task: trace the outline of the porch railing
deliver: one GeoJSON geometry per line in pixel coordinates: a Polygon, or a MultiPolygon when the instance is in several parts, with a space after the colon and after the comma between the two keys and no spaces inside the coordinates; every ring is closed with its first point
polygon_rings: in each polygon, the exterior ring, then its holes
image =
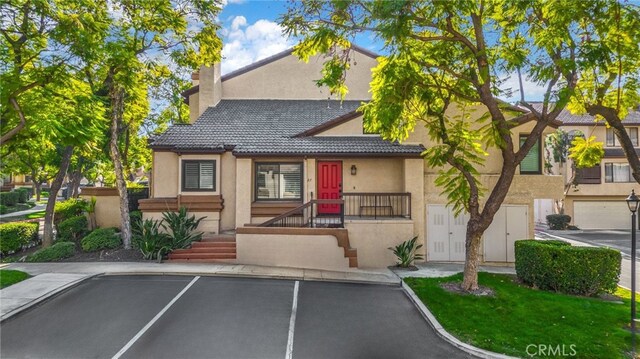
{"type": "Polygon", "coordinates": [[[315,199],[284,213],[274,218],[259,225],[261,227],[301,227],[324,228],[344,228],[344,201],[340,199],[315,199]],[[318,206],[337,206],[337,213],[331,213],[318,215],[318,206]]]}
{"type": "Polygon", "coordinates": [[[350,217],[372,218],[376,219],[381,218],[411,218],[411,193],[343,193],[342,197],[344,201],[345,216],[350,217]]]}

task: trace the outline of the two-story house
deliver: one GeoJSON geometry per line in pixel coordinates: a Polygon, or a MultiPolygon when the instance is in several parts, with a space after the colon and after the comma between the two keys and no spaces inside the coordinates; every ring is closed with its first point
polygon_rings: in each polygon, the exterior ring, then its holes
{"type": "MultiPolygon", "coordinates": [[[[153,167],[151,178],[151,199],[139,201],[144,218],[160,218],[162,212],[184,206],[197,216],[206,216],[200,228],[207,233],[207,240],[170,255],[171,260],[198,261],[225,260],[240,263],[315,268],[382,267],[394,264],[395,256],[387,249],[415,236],[424,247],[420,250],[428,261],[464,261],[466,218],[454,216],[446,206],[446,199],[433,183],[439,169],[426,166],[421,154],[431,143],[424,128],[419,126],[403,144],[384,141],[379,135],[364,133],[362,114],[357,111],[361,103],[370,99],[371,69],[377,65],[376,55],[355,45],[351,57],[353,61],[346,78],[349,91],[344,102],[331,99],[326,88],[317,87],[314,80],[320,79],[323,59],[315,56],[307,64],[298,60],[289,50],[221,76],[219,64],[193,75],[194,86],[183,94],[191,112],[191,124],[173,126],[152,141],[153,167]]],[[[522,165],[502,208],[485,236],[482,252],[483,260],[489,262],[513,262],[513,240],[533,237],[533,198],[554,198],[562,193],[562,178],[542,175],[542,148],[540,141],[522,165]]],[[[482,181],[489,190],[496,183],[502,159],[498,151],[491,150],[482,172],[482,181]]],[[[526,111],[513,113],[513,140],[517,145],[527,136],[534,123],[526,111]]],[[[484,110],[480,106],[473,108],[473,117],[482,115],[484,110]]]]}
{"type": "MultiPolygon", "coordinates": [[[[604,144],[604,155],[601,164],[592,168],[578,169],[576,175],[576,188],[571,190],[565,198],[565,213],[572,216],[573,224],[582,229],[619,229],[630,228],[630,213],[624,200],[630,193],[632,189],[640,189],[637,183],[632,176],[628,162],[612,129],[607,127],[603,121],[594,122],[594,117],[587,114],[583,115],[575,115],[564,109],[558,118],[562,123],[561,128],[568,133],[579,131],[586,136],[595,136],[596,140],[604,144]]],[[[632,142],[636,148],[636,152],[640,153],[640,145],[638,138],[638,129],[640,125],[640,110],[630,112],[623,122],[632,142]]],[[[567,180],[572,176],[569,170],[565,170],[564,175],[567,180]]]]}

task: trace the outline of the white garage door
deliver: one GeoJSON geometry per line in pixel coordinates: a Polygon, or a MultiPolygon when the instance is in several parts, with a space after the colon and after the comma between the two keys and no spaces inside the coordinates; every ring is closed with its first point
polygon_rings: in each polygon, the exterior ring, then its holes
{"type": "Polygon", "coordinates": [[[581,229],[625,229],[631,227],[630,212],[625,201],[574,201],[574,214],[573,223],[581,229]]]}

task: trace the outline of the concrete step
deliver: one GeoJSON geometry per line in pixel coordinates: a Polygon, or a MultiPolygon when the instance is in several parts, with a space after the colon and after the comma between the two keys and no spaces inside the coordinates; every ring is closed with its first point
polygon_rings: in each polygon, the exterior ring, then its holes
{"type": "Polygon", "coordinates": [[[224,234],[220,234],[218,235],[207,235],[202,238],[201,242],[235,242],[235,235],[224,234]]]}
{"type": "Polygon", "coordinates": [[[199,259],[206,260],[229,259],[236,259],[236,253],[177,253],[173,252],[169,254],[168,258],[172,260],[174,259],[195,260],[199,259]]]}
{"type": "Polygon", "coordinates": [[[181,254],[188,253],[200,253],[221,254],[225,254],[236,253],[236,247],[194,247],[196,248],[184,249],[177,249],[171,252],[174,253],[181,254]]]}
{"type": "Polygon", "coordinates": [[[236,243],[234,242],[219,242],[216,241],[212,242],[193,242],[191,245],[192,248],[236,248],[236,243]]]}

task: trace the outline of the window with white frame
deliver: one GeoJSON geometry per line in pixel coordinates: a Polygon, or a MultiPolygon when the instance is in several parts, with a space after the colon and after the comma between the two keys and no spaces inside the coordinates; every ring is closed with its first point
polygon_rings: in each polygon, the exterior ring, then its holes
{"type": "MultiPolygon", "coordinates": [[[[606,147],[617,147],[620,145],[618,139],[615,134],[613,128],[606,128],[606,147]]],[[[639,147],[638,140],[638,127],[627,127],[625,129],[628,134],[631,141],[634,147],[639,147]]]]}
{"type": "Polygon", "coordinates": [[[634,180],[632,176],[629,164],[623,163],[605,163],[605,183],[624,183],[633,182],[634,180]]]}
{"type": "Polygon", "coordinates": [[[182,191],[216,191],[216,160],[182,160],[182,191]]]}

